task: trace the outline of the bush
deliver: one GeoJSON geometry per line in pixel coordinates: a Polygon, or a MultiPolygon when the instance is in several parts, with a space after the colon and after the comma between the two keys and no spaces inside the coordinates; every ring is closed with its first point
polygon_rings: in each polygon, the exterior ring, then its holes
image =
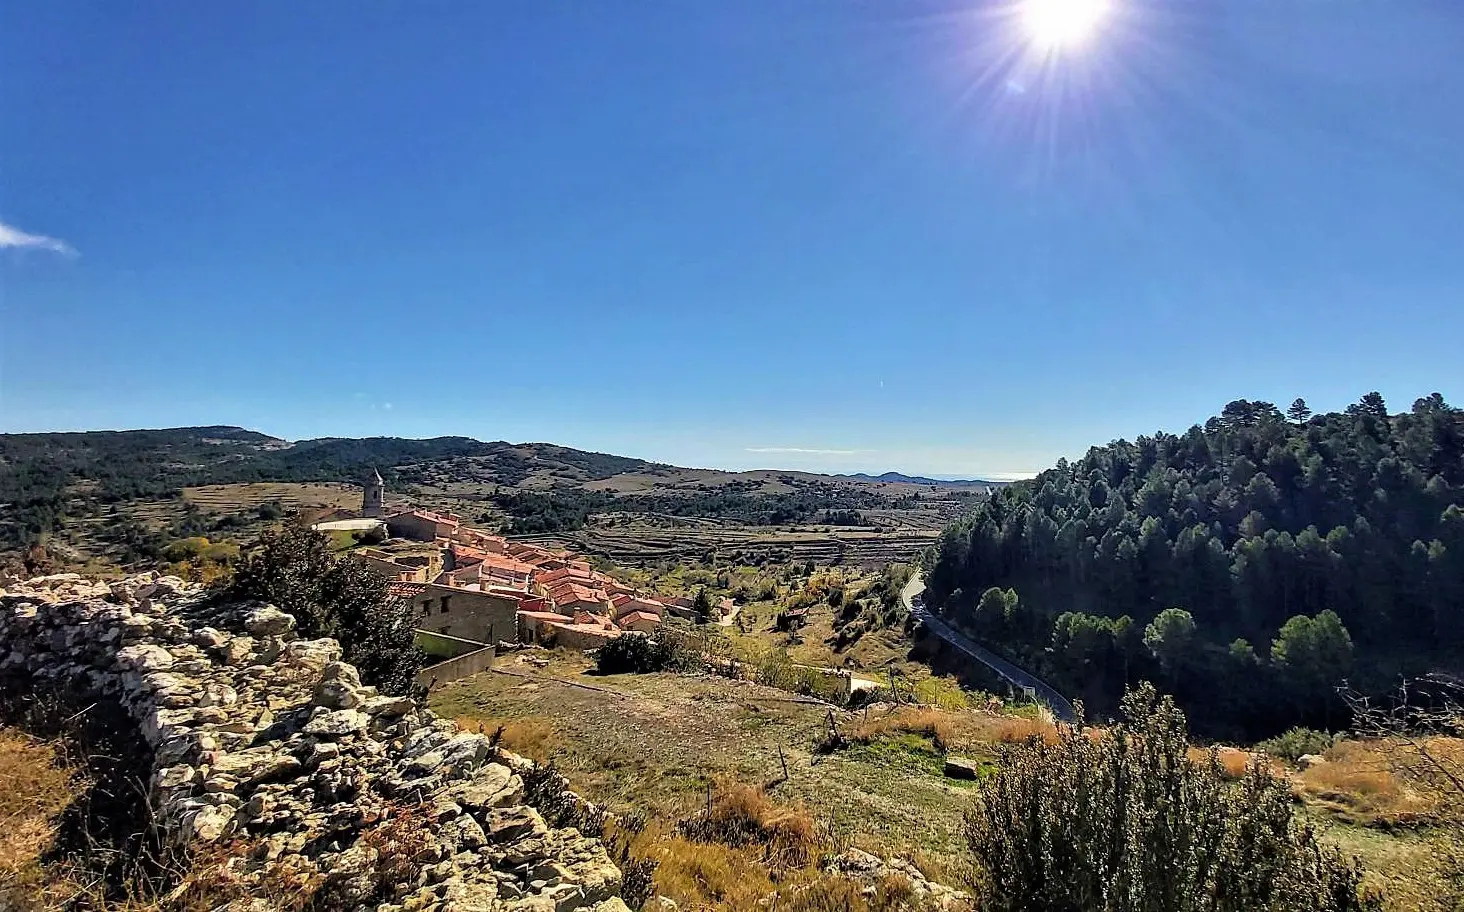
{"type": "Polygon", "coordinates": [[[165,547],[162,555],[166,561],[179,563],[199,558],[211,544],[207,538],[195,536],[176,540],[165,547]]]}
{"type": "Polygon", "coordinates": [[[379,545],[383,543],[387,540],[387,530],[382,526],[376,526],[369,529],[357,531],[352,534],[352,538],[356,543],[369,546],[379,545]]]}
{"type": "Polygon", "coordinates": [[[1295,763],[1303,755],[1322,755],[1339,741],[1338,736],[1312,729],[1301,727],[1293,727],[1281,735],[1256,744],[1256,749],[1271,756],[1295,763]]]}
{"type": "Polygon", "coordinates": [[[260,549],[242,559],[226,596],[233,599],[265,601],[295,616],[299,635],[309,638],[330,637],[339,640],[346,660],[356,665],[363,681],[395,695],[410,692],[424,656],[414,647],[415,614],[408,603],[390,595],[387,579],[356,559],[332,554],[327,538],[306,528],[287,527],[263,536],[260,549]]]}
{"type": "Polygon", "coordinates": [[[1103,733],[1064,729],[1053,744],[1036,737],[1008,751],[1002,766],[986,783],[966,822],[967,839],[984,872],[982,909],[994,912],[1065,912],[1098,908],[1110,912],[1279,912],[1302,909],[1330,912],[1379,909],[1376,898],[1359,896],[1360,870],[1334,850],[1322,847],[1313,829],[1294,820],[1290,791],[1255,762],[1240,782],[1228,785],[1216,760],[1198,764],[1189,758],[1185,719],[1168,696],[1160,700],[1147,683],[1123,699],[1124,722],[1103,733]]]}
{"type": "Polygon", "coordinates": [[[664,671],[687,671],[701,666],[701,656],[669,637],[653,638],[641,633],[627,633],[613,639],[599,649],[597,656],[597,669],[603,674],[630,673],[648,673],[664,671]]]}

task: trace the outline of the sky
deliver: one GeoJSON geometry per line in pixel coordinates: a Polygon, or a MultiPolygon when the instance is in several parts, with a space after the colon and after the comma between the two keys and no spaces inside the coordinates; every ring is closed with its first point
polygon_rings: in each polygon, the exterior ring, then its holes
{"type": "Polygon", "coordinates": [[[546,441],[684,465],[1018,477],[1116,438],[1188,428],[1240,397],[1335,410],[1377,389],[1397,411],[1433,391],[1464,400],[1464,12],[1458,0],[1111,0],[1094,29],[1067,45],[1038,40],[1023,2],[492,0],[485,2],[53,2],[0,8],[0,432],[236,424],[286,438],[387,435],[546,441]]]}

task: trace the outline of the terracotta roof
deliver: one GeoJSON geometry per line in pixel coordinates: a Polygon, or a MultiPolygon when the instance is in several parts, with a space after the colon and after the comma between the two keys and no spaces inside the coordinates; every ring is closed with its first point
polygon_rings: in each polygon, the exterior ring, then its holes
{"type": "Polygon", "coordinates": [[[637,621],[650,621],[659,624],[661,620],[660,616],[650,612],[638,611],[632,611],[619,618],[617,622],[622,627],[637,621]]]}
{"type": "Polygon", "coordinates": [[[627,598],[620,601],[612,601],[617,611],[650,613],[658,616],[667,608],[663,604],[654,600],[638,596],[631,598],[627,598]]]}
{"type": "Polygon", "coordinates": [[[593,580],[593,575],[588,572],[582,572],[572,567],[565,567],[543,572],[537,576],[537,580],[547,586],[561,580],[575,580],[588,582],[593,580]]]}
{"type": "Polygon", "coordinates": [[[607,600],[602,592],[573,583],[569,583],[550,592],[551,596],[557,605],[584,603],[604,604],[607,600]]]}
{"type": "Polygon", "coordinates": [[[543,621],[565,621],[566,617],[555,612],[543,611],[518,610],[517,614],[521,617],[526,617],[534,620],[543,621]]]}
{"type": "Polygon", "coordinates": [[[535,567],[525,562],[503,554],[487,552],[482,556],[481,563],[485,566],[498,570],[509,572],[527,577],[535,572],[535,567]]]}
{"type": "Polygon", "coordinates": [[[441,524],[456,525],[460,523],[459,518],[451,514],[441,514],[429,511],[417,510],[409,510],[390,515],[388,519],[399,518],[405,516],[411,516],[441,524]]]}

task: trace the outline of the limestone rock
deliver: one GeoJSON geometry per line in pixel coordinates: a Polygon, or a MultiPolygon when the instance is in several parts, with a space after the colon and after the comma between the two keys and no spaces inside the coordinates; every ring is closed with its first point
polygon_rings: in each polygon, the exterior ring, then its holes
{"type": "Polygon", "coordinates": [[[324,667],[321,677],[315,688],[312,701],[315,705],[335,709],[349,709],[357,706],[362,702],[359,693],[361,685],[358,675],[354,667],[340,662],[331,662],[324,667]]]}
{"type": "Polygon", "coordinates": [[[247,632],[256,637],[278,636],[294,631],[297,622],[294,617],[271,605],[265,605],[252,610],[245,619],[244,626],[247,632]]]}
{"type": "Polygon", "coordinates": [[[950,778],[972,780],[979,778],[981,770],[980,764],[976,761],[966,758],[952,755],[946,757],[944,763],[944,775],[950,778]]]}
{"type": "MultiPolygon", "coordinates": [[[[230,857],[230,875],[245,889],[286,884],[301,891],[317,889],[340,906],[390,912],[586,909],[619,912],[620,873],[601,842],[570,828],[553,830],[524,799],[523,776],[534,766],[416,705],[410,698],[385,696],[362,684],[335,641],[294,639],[295,619],[273,606],[223,604],[204,600],[201,588],[177,579],[150,574],[99,584],[74,575],[6,582],[0,603],[0,663],[25,688],[25,678],[71,680],[130,714],[153,759],[138,777],[150,785],[156,824],[186,848],[241,838],[258,849],[230,857]],[[383,857],[384,846],[410,846],[410,858],[383,857]]],[[[267,901],[238,900],[223,907],[231,912],[274,912],[267,901]]],[[[570,792],[569,803],[582,808],[585,802],[570,792]]]]}
{"type": "Polygon", "coordinates": [[[311,719],[302,730],[305,734],[332,737],[340,737],[364,730],[369,718],[351,708],[333,711],[327,711],[311,719]]]}

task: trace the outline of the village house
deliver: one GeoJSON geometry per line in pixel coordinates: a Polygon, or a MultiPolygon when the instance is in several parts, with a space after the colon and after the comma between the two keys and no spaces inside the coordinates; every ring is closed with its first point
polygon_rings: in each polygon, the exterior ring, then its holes
{"type": "Polygon", "coordinates": [[[493,643],[500,639],[513,639],[517,633],[518,593],[505,590],[478,590],[440,584],[399,582],[392,584],[392,592],[411,603],[416,613],[416,628],[484,643],[493,643]]]}
{"type": "Polygon", "coordinates": [[[665,610],[665,605],[661,602],[640,596],[619,594],[611,596],[614,617],[618,620],[621,616],[635,612],[639,612],[653,615],[659,620],[665,610]]]}
{"type": "Polygon", "coordinates": [[[566,566],[561,568],[546,571],[542,570],[535,573],[535,582],[544,587],[551,588],[560,583],[565,581],[578,583],[582,585],[591,585],[594,581],[594,573],[587,567],[566,566]]]}
{"type": "Polygon", "coordinates": [[[578,583],[567,581],[549,591],[549,597],[556,611],[562,614],[569,615],[581,610],[599,614],[608,615],[610,610],[609,598],[601,590],[593,589],[578,583]]]}
{"type": "Polygon", "coordinates": [[[455,543],[482,551],[498,554],[507,554],[507,540],[503,537],[465,526],[460,526],[451,538],[455,543]]]}
{"type": "Polygon", "coordinates": [[[661,625],[661,617],[653,613],[642,611],[632,611],[616,619],[616,625],[623,630],[645,633],[652,633],[661,625]]]}
{"type": "Polygon", "coordinates": [[[411,510],[386,517],[387,531],[393,536],[419,541],[434,542],[440,539],[451,539],[461,526],[461,519],[455,514],[444,514],[420,510],[411,510]]]}
{"type": "Polygon", "coordinates": [[[391,580],[413,582],[428,582],[440,572],[441,559],[432,554],[416,555],[393,554],[376,548],[362,548],[351,552],[374,570],[391,580]]]}
{"type": "Polygon", "coordinates": [[[448,567],[443,574],[459,585],[480,584],[484,586],[501,586],[525,591],[529,590],[536,568],[528,564],[502,553],[489,552],[456,546],[451,546],[444,550],[444,566],[448,567]]]}

